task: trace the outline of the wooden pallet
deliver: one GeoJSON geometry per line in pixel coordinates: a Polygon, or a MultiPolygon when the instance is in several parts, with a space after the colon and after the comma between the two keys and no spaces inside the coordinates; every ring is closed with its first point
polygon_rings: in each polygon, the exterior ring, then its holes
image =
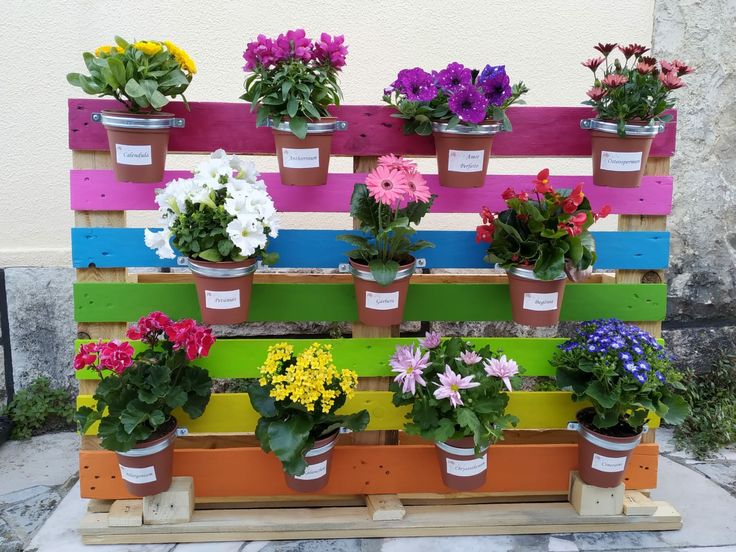
{"type": "Polygon", "coordinates": [[[472,535],[497,535],[580,532],[674,530],[682,527],[681,515],[669,503],[650,500],[640,492],[628,491],[625,499],[641,509],[630,509],[628,515],[578,515],[564,494],[530,493],[526,494],[504,493],[408,494],[373,495],[248,498],[241,497],[198,499],[190,522],[161,525],[144,524],[140,500],[92,501],[79,530],[85,544],[173,543],[252,540],[269,540],[472,535]],[[648,515],[640,514],[647,507],[648,515]]]}

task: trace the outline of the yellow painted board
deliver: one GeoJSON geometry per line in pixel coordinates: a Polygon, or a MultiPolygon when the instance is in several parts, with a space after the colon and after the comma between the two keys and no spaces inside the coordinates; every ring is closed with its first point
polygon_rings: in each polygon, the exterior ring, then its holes
{"type": "MultiPolygon", "coordinates": [[[[546,392],[531,392],[517,391],[510,394],[508,411],[519,418],[519,429],[542,429],[565,428],[568,422],[575,419],[575,413],[587,404],[572,402],[569,392],[560,391],[546,392]]],[[[259,416],[251,406],[247,393],[226,393],[224,394],[213,394],[205,412],[199,419],[192,420],[181,411],[174,412],[180,427],[185,428],[191,433],[214,433],[253,432],[259,416]]],[[[342,411],[347,412],[354,412],[365,408],[369,410],[371,418],[368,430],[388,430],[404,428],[404,416],[408,409],[395,407],[391,402],[392,393],[387,391],[358,391],[353,399],[346,404],[342,411]]],[[[87,405],[91,406],[94,402],[90,395],[80,395],[77,399],[77,406],[87,405]]],[[[659,419],[653,416],[649,424],[650,428],[659,427],[659,419]]],[[[87,434],[95,434],[97,429],[95,425],[87,434]]]]}

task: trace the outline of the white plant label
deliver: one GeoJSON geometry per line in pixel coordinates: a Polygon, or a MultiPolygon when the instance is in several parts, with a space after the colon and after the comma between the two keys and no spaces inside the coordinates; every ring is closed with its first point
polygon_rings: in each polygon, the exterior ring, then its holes
{"type": "Polygon", "coordinates": [[[479,172],[483,170],[484,150],[449,150],[448,161],[448,171],[457,172],[479,172]]]}
{"type": "Polygon", "coordinates": [[[524,293],[523,309],[534,311],[547,311],[556,310],[558,307],[558,292],[551,293],[524,293]]]}
{"type": "Polygon", "coordinates": [[[205,290],[205,304],[206,308],[221,310],[239,308],[241,304],[240,301],[240,290],[224,291],[215,291],[205,290]]]}
{"type": "Polygon", "coordinates": [[[285,168],[315,168],[319,167],[319,148],[282,148],[282,163],[285,168]]]}
{"type": "Polygon", "coordinates": [[[295,476],[294,477],[299,480],[313,480],[318,479],[326,475],[327,471],[327,460],[325,460],[316,464],[309,465],[307,466],[304,474],[295,476]]]}
{"type": "Polygon", "coordinates": [[[151,145],[132,145],[116,144],[116,157],[117,163],[127,165],[152,165],[151,145]]]}
{"type": "Polygon", "coordinates": [[[399,308],[399,292],[386,293],[366,292],[366,300],[365,304],[366,308],[374,310],[393,310],[399,308]]]}
{"type": "Polygon", "coordinates": [[[619,152],[601,151],[601,158],[600,169],[617,172],[638,172],[641,168],[642,156],[642,152],[619,152]]]}
{"type": "Polygon", "coordinates": [[[624,471],[626,464],[627,457],[608,457],[593,453],[592,468],[599,471],[612,473],[616,473],[624,471]]]}
{"type": "Polygon", "coordinates": [[[481,473],[487,470],[487,456],[485,453],[482,457],[469,460],[458,460],[447,458],[446,461],[448,474],[461,477],[470,477],[481,473]]]}
{"type": "Polygon", "coordinates": [[[127,481],[136,484],[143,484],[157,481],[154,465],[152,466],[141,468],[135,468],[119,465],[122,478],[127,481]]]}

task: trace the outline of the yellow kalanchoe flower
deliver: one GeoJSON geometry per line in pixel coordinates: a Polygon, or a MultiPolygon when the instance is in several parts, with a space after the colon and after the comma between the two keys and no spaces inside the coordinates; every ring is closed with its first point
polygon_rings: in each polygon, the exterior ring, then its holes
{"type": "Polygon", "coordinates": [[[163,41],[169,51],[184,70],[188,71],[191,75],[196,74],[197,70],[196,64],[186,51],[177,46],[170,41],[163,41]]]}
{"type": "Polygon", "coordinates": [[[138,41],[133,44],[134,48],[148,55],[152,56],[160,53],[163,49],[159,42],[151,41],[138,41]]]}

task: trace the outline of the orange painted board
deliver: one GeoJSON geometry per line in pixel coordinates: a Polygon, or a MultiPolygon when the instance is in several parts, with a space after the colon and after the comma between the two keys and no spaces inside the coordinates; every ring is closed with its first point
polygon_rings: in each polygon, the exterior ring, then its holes
{"type": "MultiPolygon", "coordinates": [[[[318,494],[331,495],[413,493],[448,493],[453,491],[442,484],[434,445],[337,446],[334,450],[329,484],[318,494]]],[[[286,486],[279,461],[273,454],[265,454],[258,447],[214,449],[175,449],[174,476],[194,476],[196,497],[297,495],[286,486]]],[[[502,445],[489,448],[487,483],[477,492],[567,492],[570,470],[577,470],[577,444],[502,445]]],[[[115,454],[108,451],[80,451],[80,472],[81,494],[82,498],[111,499],[130,498],[121,481],[115,454]]],[[[655,489],[657,482],[658,444],[641,444],[634,452],[626,471],[626,486],[631,489],[655,489]]]]}

